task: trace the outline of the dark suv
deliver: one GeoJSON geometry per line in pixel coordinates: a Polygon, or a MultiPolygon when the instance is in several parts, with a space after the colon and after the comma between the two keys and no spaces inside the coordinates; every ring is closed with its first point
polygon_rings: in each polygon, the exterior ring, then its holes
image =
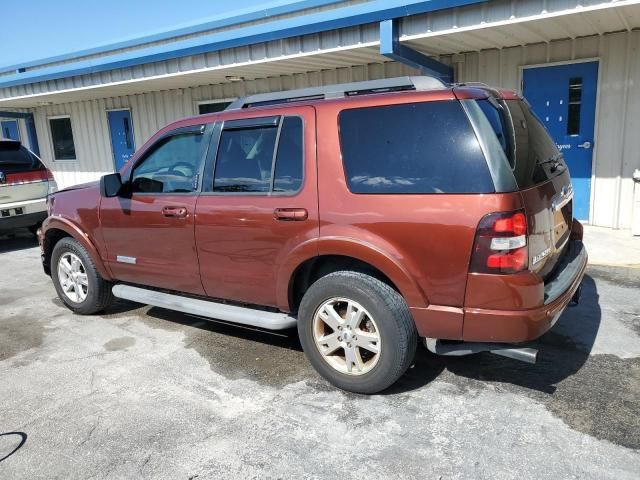
{"type": "Polygon", "coordinates": [[[199,315],[273,330],[297,327],[304,352],[319,373],[341,389],[365,393],[379,392],[394,383],[411,365],[419,337],[433,353],[455,355],[488,351],[534,363],[537,351],[512,344],[537,338],[551,327],[571,300],[576,300],[586,264],[581,225],[572,218],[572,189],[568,170],[558,149],[525,101],[514,93],[476,85],[446,85],[430,77],[400,78],[252,96],[234,102],[224,112],[185,119],[169,125],[153,136],[119,173],[104,176],[100,182],[65,189],[49,198],[49,215],[40,233],[43,263],[60,297],[72,311],[86,315],[102,310],[116,297],[199,315]]]}

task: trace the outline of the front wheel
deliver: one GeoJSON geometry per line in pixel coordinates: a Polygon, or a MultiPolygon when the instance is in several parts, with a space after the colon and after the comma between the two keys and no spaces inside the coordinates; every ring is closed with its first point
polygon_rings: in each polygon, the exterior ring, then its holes
{"type": "Polygon", "coordinates": [[[58,295],[68,308],[78,314],[92,314],[100,311],[107,307],[114,299],[111,291],[112,283],[103,279],[97,270],[89,254],[83,246],[73,238],[63,238],[54,247],[51,260],[51,276],[58,295]]]}
{"type": "Polygon", "coordinates": [[[338,388],[357,393],[371,394],[384,390],[402,376],[413,361],[417,344],[417,332],[408,308],[402,296],[390,286],[375,278],[362,273],[345,271],[333,273],[321,278],[310,287],[303,297],[299,310],[298,329],[302,346],[310,362],[321,375],[338,388]]]}

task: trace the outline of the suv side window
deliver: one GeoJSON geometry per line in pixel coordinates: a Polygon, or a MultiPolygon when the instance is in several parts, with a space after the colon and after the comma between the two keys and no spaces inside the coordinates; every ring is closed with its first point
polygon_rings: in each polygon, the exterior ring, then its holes
{"type": "Polygon", "coordinates": [[[425,102],[343,110],[339,116],[340,140],[347,183],[351,192],[358,194],[417,194],[440,193],[490,193],[495,191],[487,163],[469,120],[458,101],[433,101],[425,102]]]}
{"type": "Polygon", "coordinates": [[[198,187],[198,180],[200,169],[203,159],[203,134],[199,131],[176,134],[162,139],[144,159],[135,167],[131,179],[133,193],[188,193],[196,191],[198,187]]]}
{"type": "Polygon", "coordinates": [[[303,160],[303,126],[301,117],[280,117],[277,122],[270,125],[252,126],[241,128],[223,128],[218,149],[213,184],[213,192],[293,193],[300,189],[302,182],[303,160]]]}

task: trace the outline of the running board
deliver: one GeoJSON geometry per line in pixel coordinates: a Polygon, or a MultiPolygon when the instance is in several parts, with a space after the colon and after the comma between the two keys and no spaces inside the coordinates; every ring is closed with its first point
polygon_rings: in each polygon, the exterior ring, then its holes
{"type": "Polygon", "coordinates": [[[519,348],[509,344],[475,342],[447,343],[443,344],[440,340],[425,337],[424,342],[428,350],[434,354],[446,356],[463,356],[483,352],[488,352],[532,364],[536,364],[538,350],[530,348],[519,348]]]}
{"type": "Polygon", "coordinates": [[[295,327],[298,322],[295,318],[283,313],[277,313],[256,309],[231,305],[166,293],[158,291],[121,284],[117,284],[112,289],[113,295],[120,298],[180,312],[262,328],[270,330],[280,330],[295,327]]]}

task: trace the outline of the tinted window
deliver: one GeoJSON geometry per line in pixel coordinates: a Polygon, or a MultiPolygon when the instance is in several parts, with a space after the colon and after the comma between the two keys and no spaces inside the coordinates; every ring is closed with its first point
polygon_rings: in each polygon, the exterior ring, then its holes
{"type": "Polygon", "coordinates": [[[57,118],[49,120],[53,147],[54,157],[55,160],[71,160],[76,159],[76,154],[74,141],[71,122],[71,118],[65,117],[67,118],[57,118]]]}
{"type": "Polygon", "coordinates": [[[561,173],[566,168],[560,152],[542,124],[532,112],[525,102],[516,100],[506,102],[512,117],[515,142],[515,156],[514,175],[519,188],[524,189],[546,181],[550,178],[561,173]]]}
{"type": "Polygon", "coordinates": [[[279,139],[278,149],[275,168],[274,192],[283,192],[292,193],[298,191],[302,185],[303,163],[303,126],[302,119],[298,117],[285,117],[279,139]]]}
{"type": "Polygon", "coordinates": [[[21,172],[40,169],[43,168],[39,160],[26,149],[17,142],[0,142],[0,172],[7,173],[21,172]]]}
{"type": "Polygon", "coordinates": [[[443,101],[408,104],[348,110],[341,112],[339,120],[342,151],[347,180],[350,190],[355,193],[446,193],[493,192],[494,188],[486,162],[473,130],[459,102],[455,101],[443,101]]]}
{"type": "Polygon", "coordinates": [[[197,188],[197,181],[203,155],[202,149],[203,145],[203,135],[198,132],[175,135],[164,139],[135,169],[132,176],[132,188],[134,192],[175,193],[194,192],[197,188]]]}
{"type": "Polygon", "coordinates": [[[271,176],[277,132],[277,126],[267,126],[269,127],[250,128],[223,130],[221,137],[215,169],[213,190],[221,192],[269,192],[271,188],[271,176]]]}

